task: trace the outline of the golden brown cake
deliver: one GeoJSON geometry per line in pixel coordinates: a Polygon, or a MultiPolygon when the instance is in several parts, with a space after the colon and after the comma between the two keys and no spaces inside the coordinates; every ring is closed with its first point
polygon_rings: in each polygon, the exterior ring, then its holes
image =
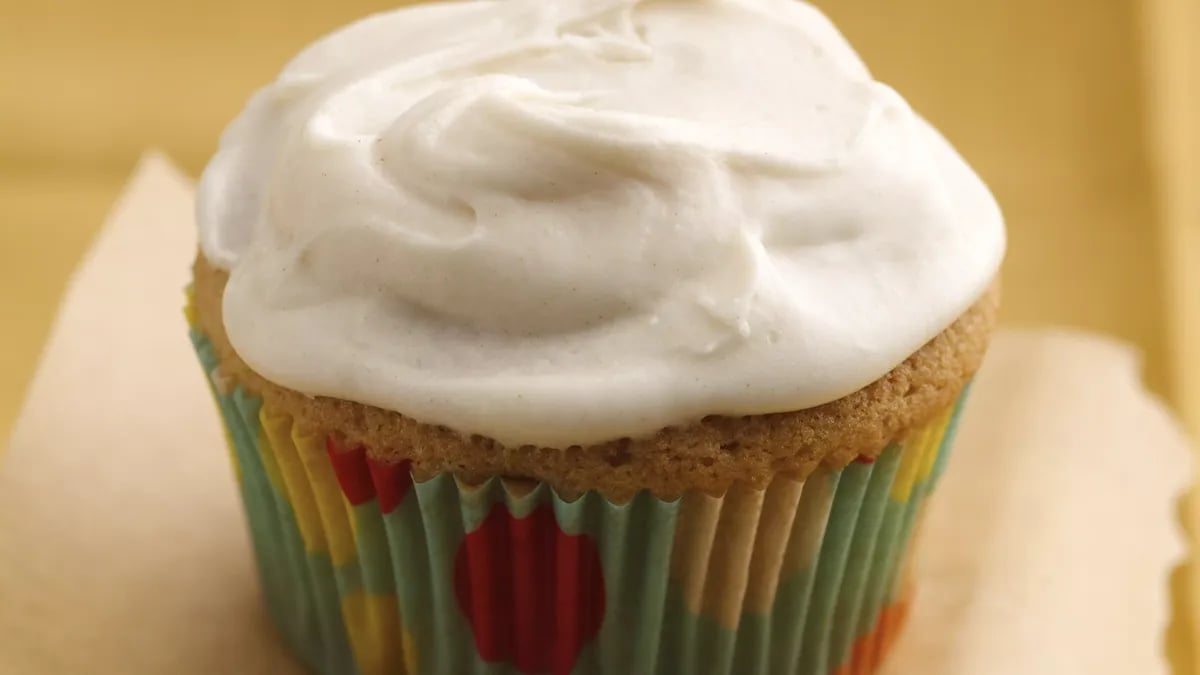
{"type": "Polygon", "coordinates": [[[197,320],[218,350],[222,374],[295,417],[298,424],[321,435],[336,434],[349,444],[363,444],[382,462],[410,461],[415,475],[427,477],[448,471],[472,483],[495,475],[544,481],[565,497],[596,489],[614,501],[628,500],[637,490],[648,490],[663,498],[676,497],[691,489],[719,495],[736,481],[762,488],[779,473],[801,481],[819,464],[840,468],[861,456],[875,458],[888,444],[925,425],[953,404],[982,361],[996,318],[1000,286],[994,284],[961,317],[887,374],[860,390],[824,405],[791,412],[735,417],[712,415],[692,424],[664,429],[648,437],[564,448],[507,447],[488,437],[462,434],[444,427],[420,423],[396,412],[341,399],[307,395],[270,382],[246,366],[229,343],[221,320],[221,298],[228,274],[206,262],[201,253],[194,266],[197,320]]]}

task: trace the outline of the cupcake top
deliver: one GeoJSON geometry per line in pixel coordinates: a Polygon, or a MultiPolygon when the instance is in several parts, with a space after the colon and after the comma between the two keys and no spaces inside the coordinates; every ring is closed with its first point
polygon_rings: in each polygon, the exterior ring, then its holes
{"type": "Polygon", "coordinates": [[[891,88],[876,81],[829,21],[812,6],[793,0],[475,0],[412,7],[364,19],[311,45],[255,96],[226,132],[200,183],[197,210],[203,256],[230,273],[223,301],[225,329],[238,354],[263,377],[305,393],[353,400],[510,445],[570,446],[646,434],[711,415],[746,415],[799,410],[837,399],[881,377],[953,322],[981,295],[996,274],[1005,248],[1002,216],[987,188],[947,142],[891,88]]]}

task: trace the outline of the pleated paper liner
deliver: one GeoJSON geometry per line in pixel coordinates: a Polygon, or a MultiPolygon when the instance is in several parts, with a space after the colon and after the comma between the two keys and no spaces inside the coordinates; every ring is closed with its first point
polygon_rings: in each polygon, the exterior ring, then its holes
{"type": "Polygon", "coordinates": [[[350,448],[301,432],[289,417],[221,379],[213,346],[193,328],[192,337],[224,418],[256,554],[266,605],[284,638],[307,665],[322,674],[589,674],[840,675],[873,673],[895,636],[909,599],[906,566],[910,541],[920,510],[947,457],[959,406],[872,461],[856,462],[841,470],[820,469],[803,482],[780,478],[763,490],[735,487],[719,498],[696,493],[668,502],[643,492],[627,503],[614,505],[597,492],[566,502],[544,484],[496,480],[469,486],[448,475],[414,483],[407,466],[375,462],[362,447],[350,448]]]}

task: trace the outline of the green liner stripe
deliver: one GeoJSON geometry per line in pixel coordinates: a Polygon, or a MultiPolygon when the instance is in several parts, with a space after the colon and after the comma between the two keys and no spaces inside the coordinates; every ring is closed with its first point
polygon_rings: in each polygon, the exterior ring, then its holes
{"type": "MultiPolygon", "coordinates": [[[[275,569],[279,581],[285,584],[286,603],[282,612],[288,616],[294,642],[304,644],[299,651],[307,658],[319,658],[319,653],[305,654],[312,648],[307,644],[315,634],[336,642],[344,633],[329,614],[330,607],[336,607],[339,589],[331,588],[328,559],[322,555],[309,556],[306,552],[291,502],[284,492],[280,470],[268,438],[260,428],[261,401],[237,386],[231,396],[244,430],[243,440],[253,439],[252,449],[245,454],[251,456],[250,473],[254,475],[265,502],[274,509],[275,538],[279,545],[275,569]]],[[[341,664],[336,650],[325,650],[325,659],[330,667],[345,667],[345,654],[341,655],[341,664]]]]}
{"type": "Polygon", "coordinates": [[[285,606],[286,589],[277,581],[277,577],[267,572],[282,566],[280,550],[282,545],[271,518],[273,507],[268,507],[266,492],[257,480],[257,476],[246,477],[247,468],[257,464],[257,452],[252,449],[245,426],[231,399],[217,390],[211,377],[218,369],[218,359],[210,342],[193,329],[191,337],[204,370],[205,375],[227,428],[228,436],[233,444],[234,457],[241,474],[240,488],[257,560],[261,587],[266,597],[268,608],[277,624],[284,627],[285,637],[294,645],[296,636],[290,627],[280,622],[279,614],[285,606]]]}
{"type": "MultiPolygon", "coordinates": [[[[286,493],[284,497],[292,505],[291,520],[295,523],[304,548],[309,588],[305,590],[314,601],[319,634],[323,643],[340,645],[338,650],[350,653],[343,622],[339,619],[340,603],[339,589],[350,585],[338,576],[344,576],[344,571],[335,569],[323,537],[324,531],[311,525],[304,527],[305,523],[314,523],[319,520],[317,502],[309,481],[302,468],[297,447],[292,438],[290,419],[271,418],[262,410],[258,416],[268,442],[260,445],[260,449],[268,452],[277,466],[280,481],[286,493]],[[309,514],[307,519],[298,517],[301,508],[309,514]]],[[[319,653],[305,658],[309,663],[319,662],[319,653]]]]}
{"type": "MultiPolygon", "coordinates": [[[[393,563],[392,572],[401,616],[433,616],[435,603],[427,546],[427,539],[421,513],[421,502],[410,494],[395,510],[383,517],[384,530],[391,559],[393,563]]],[[[411,634],[414,645],[427,645],[437,643],[442,635],[451,638],[451,634],[438,633],[430,622],[412,622],[404,627],[411,634]]],[[[435,654],[426,649],[416,656],[422,672],[431,673],[436,672],[435,654]]]]}
{"type": "MultiPolygon", "coordinates": [[[[189,331],[189,335],[199,359],[202,365],[204,376],[219,412],[224,420],[226,417],[225,404],[219,395],[212,379],[212,374],[218,371],[219,360],[211,343],[194,328],[189,331]]],[[[241,463],[237,456],[237,446],[232,435],[234,431],[231,425],[226,424],[225,428],[229,451],[239,485],[242,481],[241,470],[241,463]]]]}
{"type": "Polygon", "coordinates": [[[871,572],[866,576],[862,609],[854,626],[854,636],[860,637],[868,634],[874,629],[888,600],[898,600],[889,596],[894,572],[907,544],[905,523],[910,522],[920,503],[920,498],[910,498],[907,502],[901,503],[889,499],[885,508],[875,550],[871,556],[871,572]]]}
{"type": "Polygon", "coordinates": [[[631,635],[627,630],[601,630],[598,649],[603,672],[654,672],[660,655],[659,642],[664,625],[673,539],[679,508],[679,501],[661,501],[644,492],[624,506],[614,505],[594,493],[584,498],[592,509],[603,516],[590,530],[596,536],[607,581],[608,611],[604,621],[611,626],[638,626],[639,630],[631,635]],[[641,552],[635,556],[624,554],[631,551],[641,552]],[[617,511],[623,511],[619,519],[617,511]]]}
{"type": "Polygon", "coordinates": [[[955,403],[949,420],[944,431],[943,437],[933,469],[929,479],[929,491],[935,488],[938,481],[946,469],[965,405],[970,393],[972,383],[968,382],[955,403]]]}
{"type": "Polygon", "coordinates": [[[418,655],[423,671],[431,673],[465,673],[475,670],[474,665],[468,666],[468,657],[473,654],[471,633],[458,607],[454,593],[452,561],[456,550],[465,533],[463,523],[464,510],[459,508],[456,486],[450,477],[440,476],[433,480],[415,485],[414,492],[420,507],[418,511],[425,537],[425,545],[428,561],[425,567],[428,577],[414,580],[417,584],[427,584],[431,591],[430,604],[412,613],[402,606],[402,616],[411,618],[410,624],[415,643],[423,647],[418,655]],[[419,630],[423,625],[428,630],[419,630]]]}
{"type": "Polygon", "coordinates": [[[828,650],[833,629],[833,611],[843,587],[842,582],[845,575],[851,546],[854,540],[859,515],[873,471],[874,465],[852,464],[845,468],[836,493],[818,563],[813,595],[808,610],[802,620],[804,627],[804,642],[799,657],[800,673],[823,673],[830,671],[828,650]]]}
{"type": "MultiPolygon", "coordinates": [[[[869,557],[870,572],[865,575],[864,592],[860,611],[855,621],[851,622],[854,636],[859,637],[869,634],[878,624],[884,607],[890,603],[900,599],[895,592],[898,582],[894,580],[902,563],[908,538],[907,534],[925,495],[923,484],[926,480],[918,475],[912,478],[913,487],[908,500],[901,502],[895,500],[895,494],[888,500],[884,509],[875,547],[869,557]]],[[[912,446],[910,451],[919,453],[934,452],[939,453],[934,463],[935,471],[938,462],[944,462],[947,441],[945,433],[939,441],[935,430],[930,433],[917,433],[905,443],[912,446]]],[[[914,462],[910,470],[918,471],[925,461],[922,457],[920,461],[914,462]]],[[[847,650],[851,645],[840,645],[843,660],[849,656],[847,650]]]]}
{"type": "MultiPolygon", "coordinates": [[[[322,581],[331,579],[328,562],[318,558],[306,560],[289,502],[274,490],[263,463],[264,454],[259,446],[258,407],[262,404],[238,389],[226,395],[218,390],[210,377],[210,386],[233,444],[234,457],[241,474],[241,492],[258,566],[260,582],[269,612],[287,642],[304,661],[323,672],[354,673],[353,660],[345,646],[344,627],[336,620],[337,592],[327,584],[322,594],[322,581]]],[[[192,337],[207,375],[215,373],[218,361],[211,343],[193,330],[192,337]]]]}
{"type": "Polygon", "coordinates": [[[886,585],[885,605],[898,601],[903,593],[903,578],[901,574],[901,567],[906,561],[905,551],[912,538],[914,527],[937,480],[947,464],[958,423],[969,389],[969,384],[958,399],[942,432],[936,448],[932,451],[936,453],[930,474],[915,483],[912,494],[906,506],[897,539],[898,544],[896,553],[889,559],[884,572],[880,577],[886,585]]]}
{"type": "MultiPolygon", "coordinates": [[[[357,673],[339,608],[340,600],[332,563],[327,554],[321,553],[308,554],[304,552],[298,527],[293,512],[281,505],[287,502],[280,495],[266,503],[275,507],[275,520],[267,520],[282,545],[275,559],[287,562],[269,568],[277,578],[290,586],[297,604],[287,605],[278,613],[286,617],[282,625],[291,630],[293,647],[309,665],[323,672],[357,673]]],[[[259,486],[259,490],[270,497],[272,486],[264,464],[259,460],[247,466],[247,473],[259,486]]]]}
{"type": "Polygon", "coordinates": [[[582,672],[654,672],[659,654],[657,633],[652,627],[660,625],[667,585],[666,577],[677,503],[662,502],[641,494],[626,505],[613,505],[594,493],[572,502],[561,500],[543,485],[522,496],[506,490],[503,482],[494,479],[478,487],[464,487],[444,475],[414,486],[417,500],[407,499],[383,521],[396,564],[396,582],[402,615],[425,618],[408,624],[415,644],[436,644],[438,648],[418,654],[423,672],[503,672],[499,664],[485,664],[467,648],[472,644],[471,630],[453,598],[452,561],[463,532],[477,529],[496,504],[502,504],[514,518],[525,518],[539,505],[550,504],[559,527],[567,534],[586,534],[598,541],[604,569],[609,612],[604,621],[614,624],[641,627],[633,637],[626,631],[601,631],[595,646],[582,652],[575,670],[582,672]],[[626,551],[641,551],[643,555],[632,559],[626,551]]]}
{"type": "Polygon", "coordinates": [[[374,501],[352,507],[352,518],[356,524],[356,537],[359,565],[346,566],[356,571],[359,585],[368,593],[383,595],[395,593],[395,584],[383,517],[377,502],[374,501]]]}
{"type": "MultiPolygon", "coordinates": [[[[573,675],[709,673],[716,675],[825,675],[862,671],[860,642],[873,639],[885,609],[902,600],[903,572],[911,537],[928,494],[944,470],[961,409],[961,399],[942,428],[930,428],[886,449],[874,463],[855,463],[841,470],[820,469],[803,484],[782,488],[774,502],[758,493],[665,502],[643,492],[625,504],[613,504],[595,492],[567,502],[541,483],[524,490],[496,478],[478,486],[465,486],[446,474],[413,485],[390,513],[383,514],[376,498],[353,505],[342,495],[321,438],[301,434],[286,416],[264,409],[261,401],[239,388],[224,393],[213,346],[194,329],[191,336],[228,430],[266,603],[285,640],[312,670],[327,675],[370,675],[403,671],[438,675],[520,673],[505,657],[488,663],[480,653],[475,625],[460,606],[456,588],[456,561],[495,583],[530,584],[532,579],[518,568],[514,581],[491,577],[497,555],[524,561],[520,539],[504,540],[511,549],[466,549],[465,539],[489,526],[497,510],[512,522],[552,517],[557,553],[571,570],[586,540],[603,576],[605,608],[601,623],[573,655],[573,675]],[[770,585],[747,575],[753,570],[770,570],[770,585]],[[769,520],[776,529],[754,530],[769,520]]],[[[582,630],[556,616],[545,642],[582,630]]],[[[569,607],[571,621],[587,612],[556,599],[549,607],[569,607]]],[[[557,589],[554,575],[535,587],[539,594],[557,589]]],[[[497,607],[496,622],[514,616],[512,607],[497,607]]],[[[536,600],[514,595],[516,605],[536,600]]]]}
{"type": "MultiPolygon", "coordinates": [[[[633,524],[630,516],[635,501],[624,505],[613,505],[593,495],[576,501],[575,504],[586,504],[590,501],[598,502],[594,510],[602,513],[601,517],[595,518],[590,532],[599,549],[607,596],[605,622],[611,625],[633,625],[640,621],[641,603],[637,595],[637,568],[640,556],[630,561],[628,543],[633,530],[640,529],[641,523],[633,524]]],[[[631,636],[625,631],[601,630],[593,650],[585,661],[599,672],[629,672],[632,666],[625,657],[625,646],[631,636]]],[[[659,570],[667,569],[665,557],[660,564],[659,570]]],[[[654,517],[653,512],[645,516],[654,517]]]]}
{"type": "MultiPolygon", "coordinates": [[[[630,528],[624,543],[625,550],[644,552],[639,560],[627,555],[624,561],[625,566],[631,568],[638,585],[630,584],[621,596],[613,599],[612,605],[621,611],[616,616],[617,621],[638,626],[627,672],[652,673],[658,664],[660,639],[664,624],[669,581],[669,567],[679,502],[660,502],[646,492],[637,496],[634,502],[637,507],[636,521],[643,526],[630,528]]],[[[601,544],[602,550],[610,547],[609,542],[601,544]]],[[[611,547],[615,549],[621,544],[613,541],[611,547]]],[[[593,499],[606,505],[605,500],[593,499]]],[[[609,540],[618,538],[610,535],[609,540]]]]}
{"type": "MultiPolygon", "coordinates": [[[[797,541],[807,536],[814,538],[812,559],[801,572],[789,576],[781,581],[769,625],[762,631],[770,633],[768,644],[754,651],[769,650],[770,668],[756,667],[757,672],[789,673],[794,671],[803,645],[805,623],[817,578],[817,558],[825,541],[840,535],[830,534],[830,515],[844,475],[842,471],[819,470],[806,481],[790,536],[791,541],[797,541]],[[826,490],[813,489],[820,485],[827,486],[826,490]]],[[[749,663],[764,662],[769,659],[755,657],[755,653],[747,653],[744,660],[749,663]]]]}
{"type": "Polygon", "coordinates": [[[879,544],[886,506],[891,503],[888,494],[900,462],[901,449],[893,444],[882,454],[872,467],[870,482],[859,515],[859,521],[856,527],[857,535],[853,537],[843,582],[843,588],[838,600],[833,619],[828,661],[832,665],[844,663],[849,657],[852,644],[862,633],[858,628],[858,617],[865,613],[863,603],[865,599],[868,583],[879,571],[875,566],[874,553],[879,544]]]}
{"type": "Polygon", "coordinates": [[[726,632],[714,621],[706,616],[688,611],[677,584],[668,582],[668,590],[663,628],[663,639],[657,664],[659,673],[695,673],[701,660],[700,650],[712,645],[713,641],[721,639],[721,634],[726,632]]]}
{"type": "Polygon", "coordinates": [[[242,470],[242,492],[260,574],[260,581],[272,618],[293,650],[311,667],[323,673],[357,673],[338,612],[338,597],[327,555],[305,555],[291,507],[281,496],[274,494],[256,442],[249,439],[257,438],[256,410],[238,390],[228,396],[214,389],[222,414],[235,445],[235,454],[242,470]],[[236,403],[239,398],[243,399],[244,411],[236,403]]]}

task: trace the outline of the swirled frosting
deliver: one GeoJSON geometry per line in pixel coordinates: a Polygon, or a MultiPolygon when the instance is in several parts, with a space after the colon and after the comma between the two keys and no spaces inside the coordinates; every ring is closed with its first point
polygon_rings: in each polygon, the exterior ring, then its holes
{"type": "Polygon", "coordinates": [[[350,399],[512,445],[570,446],[644,434],[713,414],[758,414],[807,408],[853,392],[887,373],[966,310],[996,275],[1005,244],[1001,213],[985,186],[948,143],[891,88],[876,81],[831,23],[812,6],[793,0],[476,0],[412,7],[367,18],[314,43],[253,98],[225,132],[200,184],[197,215],[203,254],[230,274],[223,302],[226,331],[239,356],[269,380],[306,393],[350,399]]]}

